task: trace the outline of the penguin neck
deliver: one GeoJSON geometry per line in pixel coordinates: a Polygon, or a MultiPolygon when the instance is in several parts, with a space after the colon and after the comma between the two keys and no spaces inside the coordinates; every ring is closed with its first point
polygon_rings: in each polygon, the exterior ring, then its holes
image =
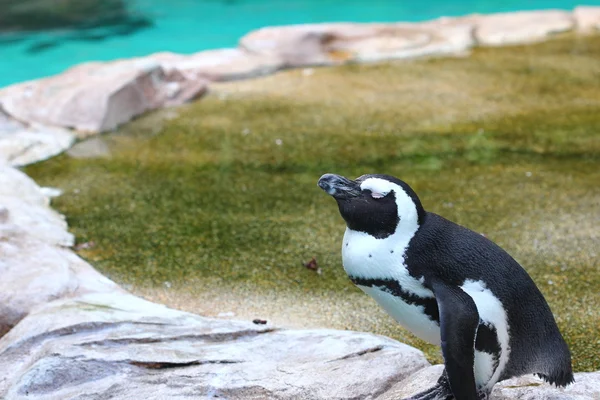
{"type": "Polygon", "coordinates": [[[419,219],[416,213],[414,217],[408,216],[404,219],[399,221],[394,232],[391,235],[384,238],[378,238],[365,232],[354,230],[347,226],[344,236],[343,251],[343,257],[349,256],[350,258],[367,253],[373,256],[380,253],[385,257],[390,257],[397,261],[404,263],[404,256],[410,242],[420,228],[419,219]]]}
{"type": "Polygon", "coordinates": [[[405,254],[410,242],[419,229],[418,218],[399,221],[394,233],[388,237],[380,239],[361,231],[356,231],[347,227],[344,235],[342,247],[342,260],[345,271],[351,278],[382,279],[393,279],[406,285],[409,280],[409,287],[420,287],[419,281],[409,276],[405,260],[405,254]]]}

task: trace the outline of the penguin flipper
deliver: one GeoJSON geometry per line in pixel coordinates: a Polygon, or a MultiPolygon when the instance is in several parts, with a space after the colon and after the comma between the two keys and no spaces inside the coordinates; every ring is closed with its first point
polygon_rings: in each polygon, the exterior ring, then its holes
{"type": "Polygon", "coordinates": [[[433,281],[432,288],[439,308],[441,343],[442,351],[445,363],[447,378],[451,389],[456,399],[467,400],[477,400],[478,398],[474,374],[474,348],[475,338],[479,322],[479,316],[476,305],[471,297],[457,286],[452,286],[440,281],[433,281]]]}

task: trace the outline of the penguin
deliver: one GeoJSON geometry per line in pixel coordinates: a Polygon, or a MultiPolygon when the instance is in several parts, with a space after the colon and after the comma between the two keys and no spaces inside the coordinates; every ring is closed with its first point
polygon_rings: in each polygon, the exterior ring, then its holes
{"type": "Polygon", "coordinates": [[[401,325],[423,340],[441,346],[445,369],[435,386],[410,398],[414,400],[475,400],[486,399],[497,382],[532,372],[555,386],[564,387],[574,381],[569,348],[561,335],[549,306],[530,276],[507,252],[482,235],[425,210],[416,194],[404,181],[389,175],[371,174],[352,180],[342,176],[328,173],[319,178],[318,186],[334,198],[347,227],[343,237],[342,256],[343,267],[353,283],[370,296],[401,325]]]}

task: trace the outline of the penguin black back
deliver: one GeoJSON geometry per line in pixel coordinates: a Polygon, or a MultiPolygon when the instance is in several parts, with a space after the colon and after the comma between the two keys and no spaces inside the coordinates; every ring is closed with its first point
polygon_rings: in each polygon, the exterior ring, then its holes
{"type": "Polygon", "coordinates": [[[483,236],[433,213],[427,212],[425,220],[406,251],[406,264],[412,274],[424,276],[431,274],[431,265],[439,264],[439,257],[443,258],[443,269],[437,271],[444,279],[456,285],[462,284],[461,280],[467,279],[486,282],[486,286],[497,296],[506,310],[510,335],[510,358],[500,380],[529,373],[536,373],[550,383],[560,386],[565,386],[573,381],[570,352],[556,325],[553,315],[545,299],[529,275],[510,255],[492,241],[483,236]],[[437,249],[432,253],[431,248],[437,249]]]}

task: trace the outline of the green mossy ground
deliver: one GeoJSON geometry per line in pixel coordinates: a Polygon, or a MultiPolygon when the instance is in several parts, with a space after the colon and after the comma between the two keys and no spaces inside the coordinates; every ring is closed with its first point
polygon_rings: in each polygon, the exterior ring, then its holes
{"type": "Polygon", "coordinates": [[[164,118],[165,112],[147,116],[104,138],[111,150],[112,157],[80,160],[64,155],[25,169],[39,184],[63,188],[66,192],[53,203],[66,217],[79,242],[95,241],[96,247],[79,253],[109,277],[138,289],[160,287],[166,280],[182,293],[191,288],[197,292],[217,286],[242,300],[245,293],[296,296],[299,302],[335,300],[334,318],[346,319],[340,326],[386,334],[424,349],[433,361],[439,361],[437,350],[416,340],[382,314],[375,323],[359,311],[372,301],[352,287],[342,269],[339,249],[344,226],[333,200],[320,191],[315,183],[322,173],[333,172],[352,177],[377,171],[402,177],[418,192],[426,208],[484,234],[508,250],[532,275],[547,299],[572,350],[577,371],[600,369],[600,232],[600,37],[568,37],[533,46],[478,50],[471,57],[317,69],[311,74],[291,70],[258,80],[218,85],[210,96],[177,111],[175,119],[164,118]],[[315,255],[323,272],[320,276],[300,264],[315,255]]]}

